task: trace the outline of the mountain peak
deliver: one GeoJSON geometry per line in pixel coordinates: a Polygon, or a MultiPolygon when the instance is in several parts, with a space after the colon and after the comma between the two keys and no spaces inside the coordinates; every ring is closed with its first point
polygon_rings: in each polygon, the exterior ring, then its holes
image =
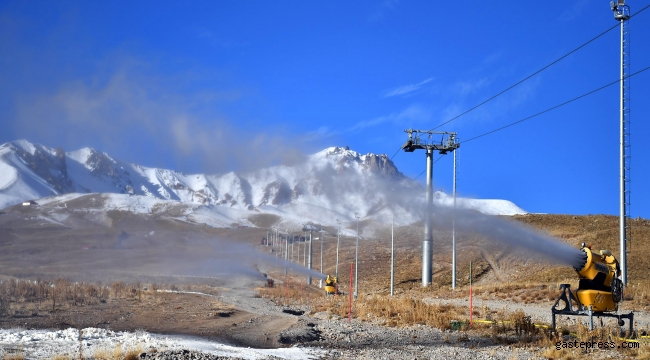
{"type": "Polygon", "coordinates": [[[15,141],[9,143],[9,144],[18,149],[28,153],[33,156],[37,150],[37,145],[34,144],[24,139],[20,139],[15,141]]]}
{"type": "MultiPolygon", "coordinates": [[[[231,172],[223,174],[209,175],[197,174],[187,175],[172,170],[149,168],[114,159],[107,154],[88,147],[66,153],[60,148],[53,149],[24,140],[0,145],[0,208],[28,200],[37,199],[55,194],[78,193],[118,193],[191,203],[226,207],[238,211],[246,211],[273,208],[277,211],[284,211],[344,217],[351,213],[379,214],[386,205],[385,184],[396,182],[402,187],[415,189],[418,185],[401,174],[387,155],[368,153],[363,155],[347,147],[329,147],[308,157],[305,163],[289,166],[277,166],[246,173],[231,172]]],[[[489,204],[472,203],[472,206],[489,208],[489,204]]]]}
{"type": "Polygon", "coordinates": [[[329,147],[316,153],[311,156],[314,159],[323,159],[336,157],[337,158],[345,157],[354,158],[359,158],[360,154],[354,150],[350,150],[348,146],[342,147],[336,146],[332,146],[334,147],[329,147]]]}

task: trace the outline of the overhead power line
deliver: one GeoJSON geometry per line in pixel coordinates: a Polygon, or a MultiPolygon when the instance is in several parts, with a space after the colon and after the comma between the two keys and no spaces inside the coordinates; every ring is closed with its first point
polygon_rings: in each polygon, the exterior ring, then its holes
{"type": "MultiPolygon", "coordinates": [[[[431,129],[434,130],[459,118],[466,114],[487,103],[510,90],[533,77],[538,74],[584,47],[607,33],[615,28],[620,27],[618,23],[611,27],[564,55],[538,70],[521,80],[502,91],[484,101],[462,113],[431,129]]],[[[630,17],[631,18],[636,15],[640,13],[650,7],[650,3],[630,17]]]]}
{"type": "MultiPolygon", "coordinates": [[[[426,172],[426,169],[424,170],[418,175],[414,178],[412,179],[415,180],[420,177],[420,176],[426,172]]],[[[443,156],[441,156],[432,163],[434,164],[436,163],[443,158],[443,156]]]]}
{"type": "MultiPolygon", "coordinates": [[[[559,104],[537,113],[522,119],[498,128],[477,136],[468,139],[462,142],[463,144],[477,139],[499,131],[536,117],[543,114],[551,111],[568,104],[604,89],[610,86],[620,83],[621,79],[618,79],[614,81],[605,85],[574,98],[559,104]]],[[[624,78],[625,79],[632,77],[650,69],[650,66],[649,66],[624,78]]]]}
{"type": "MultiPolygon", "coordinates": [[[[585,97],[595,93],[608,87],[619,83],[620,79],[614,81],[576,97],[532,115],[522,119],[490,131],[461,142],[463,144],[480,138],[486,136],[515,125],[551,111],[568,104],[585,97]]],[[[643,72],[650,70],[650,66],[648,66],[624,78],[630,78],[643,72]]],[[[420,174],[416,176],[413,180],[415,180],[421,176],[426,170],[423,170],[420,174]]],[[[434,161],[434,164],[444,157],[440,156],[439,158],[434,161]]]]}
{"type": "MultiPolygon", "coordinates": [[[[459,118],[487,103],[491,101],[510,90],[533,77],[564,59],[570,55],[576,52],[597,39],[619,26],[619,24],[616,24],[597,35],[564,55],[538,70],[521,80],[493,96],[471,108],[454,117],[431,129],[434,130],[459,118]]],[[[631,18],[639,14],[650,7],[650,3],[629,17],[631,18]]],[[[391,161],[400,151],[401,147],[390,157],[391,161]]]]}

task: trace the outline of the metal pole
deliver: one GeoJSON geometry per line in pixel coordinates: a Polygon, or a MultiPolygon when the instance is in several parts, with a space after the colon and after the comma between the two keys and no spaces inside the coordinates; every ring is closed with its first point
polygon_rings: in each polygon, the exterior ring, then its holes
{"type": "Polygon", "coordinates": [[[321,247],[320,262],[320,272],[323,273],[323,247],[324,235],[324,231],[321,231],[320,243],[321,247]]]}
{"type": "MultiPolygon", "coordinates": [[[[308,257],[308,269],[312,270],[312,236],[313,230],[310,230],[309,246],[308,257]]],[[[311,273],[310,275],[309,273],[308,280],[308,284],[311,285],[312,281],[311,273]]]]}
{"type": "Polygon", "coordinates": [[[357,236],[356,241],[355,262],[355,283],[354,298],[356,299],[358,296],[358,259],[359,239],[359,217],[355,212],[355,216],[357,220],[357,236]]]}
{"type": "Polygon", "coordinates": [[[456,190],[456,171],[457,159],[456,154],[458,150],[457,148],[453,153],[454,154],[453,185],[453,202],[452,225],[452,289],[456,289],[456,247],[455,226],[456,204],[456,197],[457,199],[456,190]]]}
{"type": "Polygon", "coordinates": [[[425,231],[423,243],[422,266],[422,286],[426,287],[432,283],[432,256],[433,255],[432,248],[433,243],[432,228],[432,214],[433,192],[432,178],[433,172],[433,149],[429,146],[426,151],[427,168],[426,169],[426,218],[424,222],[425,226],[425,231]]]}
{"type": "Polygon", "coordinates": [[[350,289],[349,294],[350,292],[349,299],[349,305],[348,320],[350,323],[351,319],[352,294],[351,290],[352,286],[352,271],[353,265],[351,262],[350,267],[350,289]]]}
{"type": "Polygon", "coordinates": [[[469,304],[470,311],[469,312],[470,326],[472,325],[473,315],[473,299],[472,280],[472,263],[470,260],[470,276],[469,281],[470,285],[469,304]]]}
{"type": "Polygon", "coordinates": [[[624,62],[624,28],[625,20],[621,19],[620,22],[620,40],[621,44],[620,59],[620,252],[619,259],[621,270],[621,279],[623,284],[627,284],[627,272],[626,249],[626,214],[625,191],[625,131],[624,124],[625,120],[624,113],[624,79],[625,75],[624,62]]]}
{"type": "Polygon", "coordinates": [[[390,295],[393,296],[394,294],[394,214],[393,217],[391,227],[391,271],[390,290],[390,295]]]}
{"type": "MultiPolygon", "coordinates": [[[[308,266],[306,264],[306,249],[307,245],[304,241],[303,243],[303,265],[304,267],[308,266]]],[[[306,235],[306,232],[305,233],[306,235]]]]}
{"type": "Polygon", "coordinates": [[[340,222],[337,218],[338,229],[337,230],[337,243],[336,258],[336,262],[335,275],[337,278],[338,280],[338,273],[339,257],[339,253],[340,235],[340,222]]]}

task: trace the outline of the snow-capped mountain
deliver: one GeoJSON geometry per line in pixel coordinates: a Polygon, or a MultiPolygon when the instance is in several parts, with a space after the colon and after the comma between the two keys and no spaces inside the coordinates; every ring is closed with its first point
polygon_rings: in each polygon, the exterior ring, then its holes
{"type": "MultiPolygon", "coordinates": [[[[301,165],[268,167],[257,171],[242,173],[233,172],[216,175],[195,174],[187,175],[177,171],[145,167],[117,160],[107,154],[88,148],[67,152],[59,148],[50,148],[23,140],[0,145],[0,208],[35,199],[66,193],[106,193],[127,194],[191,204],[292,215],[310,213],[316,218],[349,219],[356,213],[363,217],[388,220],[393,215],[396,221],[404,224],[419,220],[419,215],[408,209],[411,204],[391,200],[391,196],[402,199],[404,193],[421,193],[421,186],[402,175],[386,155],[360,154],[347,148],[331,147],[310,156],[301,165]]],[[[519,207],[505,200],[485,200],[461,199],[458,205],[490,214],[506,214],[525,213],[519,207]]],[[[442,193],[436,201],[442,205],[449,203],[442,193]]]]}

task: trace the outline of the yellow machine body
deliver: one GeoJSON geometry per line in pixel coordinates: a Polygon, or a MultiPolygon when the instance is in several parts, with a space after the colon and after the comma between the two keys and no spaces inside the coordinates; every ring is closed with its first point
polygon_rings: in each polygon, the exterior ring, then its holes
{"type": "Polygon", "coordinates": [[[325,281],[325,284],[324,289],[326,293],[326,295],[330,295],[337,294],[337,287],[336,289],[337,282],[337,278],[332,276],[328,275],[325,281]]]}
{"type": "Polygon", "coordinates": [[[588,308],[590,305],[594,312],[617,311],[617,304],[613,300],[611,292],[607,292],[595,290],[582,290],[578,289],[575,293],[580,303],[584,305],[588,308]]]}
{"type": "Polygon", "coordinates": [[[618,303],[623,302],[624,283],[619,279],[620,269],[618,262],[611,252],[602,249],[598,254],[591,250],[591,245],[587,246],[582,243],[580,256],[573,265],[579,277],[578,290],[571,291],[571,284],[560,284],[561,293],[551,309],[552,317],[552,330],[556,329],[556,315],[581,316],[589,316],[589,330],[594,330],[593,317],[601,317],[617,318],[619,327],[625,324],[624,319],[629,320],[629,334],[633,334],[634,313],[622,314],[618,313],[618,303]]]}
{"type": "Polygon", "coordinates": [[[585,252],[585,262],[581,268],[575,268],[579,276],[579,284],[578,288],[575,292],[576,297],[584,307],[586,309],[590,308],[595,312],[617,311],[617,303],[622,299],[622,286],[620,292],[613,296],[613,288],[619,289],[618,285],[621,281],[617,278],[620,271],[618,262],[614,256],[608,250],[602,250],[598,253],[592,251],[590,247],[583,246],[581,250],[585,252]]]}

